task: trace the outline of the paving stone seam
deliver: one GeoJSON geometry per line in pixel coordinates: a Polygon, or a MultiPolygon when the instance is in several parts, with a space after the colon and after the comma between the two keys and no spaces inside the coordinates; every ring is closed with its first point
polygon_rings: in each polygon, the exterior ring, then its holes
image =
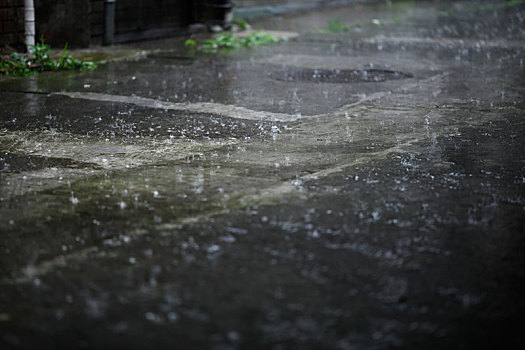
{"type": "MultiPolygon", "coordinates": [[[[297,177],[266,188],[257,190],[253,193],[243,195],[236,200],[241,208],[249,205],[258,204],[263,204],[269,200],[300,190],[300,184],[307,181],[323,178],[356,165],[362,164],[374,159],[388,156],[390,154],[402,152],[404,148],[409,147],[422,140],[419,138],[411,138],[402,143],[388,149],[366,155],[358,158],[354,162],[347,163],[331,168],[323,169],[313,173],[297,177]]],[[[100,250],[96,246],[90,246],[78,251],[65,255],[61,255],[44,261],[29,268],[24,268],[15,273],[13,278],[2,280],[0,284],[20,284],[27,283],[40,276],[46,275],[54,269],[62,266],[66,266],[69,261],[81,262],[89,258],[100,250]]],[[[175,229],[183,225],[196,223],[204,219],[219,215],[228,213],[230,209],[220,209],[197,215],[180,219],[173,223],[167,223],[159,225],[155,228],[162,230],[171,229],[175,229]]],[[[135,237],[149,233],[149,231],[138,229],[130,235],[135,237]]],[[[105,254],[103,251],[98,254],[105,254]]]]}

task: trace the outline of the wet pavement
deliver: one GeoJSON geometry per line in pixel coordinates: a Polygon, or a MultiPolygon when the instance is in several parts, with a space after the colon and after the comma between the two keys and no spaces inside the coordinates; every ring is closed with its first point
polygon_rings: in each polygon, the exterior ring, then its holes
{"type": "Polygon", "coordinates": [[[116,56],[92,72],[43,73],[31,78],[1,78],[0,83],[0,341],[1,349],[153,348],[208,349],[423,349],[474,349],[524,346],[521,323],[525,309],[525,127],[525,1],[489,2],[403,2],[331,7],[257,21],[253,27],[283,31],[297,37],[277,45],[217,54],[185,50],[182,38],[132,44],[100,52],[86,51],[83,55],[116,56]],[[336,34],[326,30],[328,21],[341,19],[350,29],[336,34]]]}

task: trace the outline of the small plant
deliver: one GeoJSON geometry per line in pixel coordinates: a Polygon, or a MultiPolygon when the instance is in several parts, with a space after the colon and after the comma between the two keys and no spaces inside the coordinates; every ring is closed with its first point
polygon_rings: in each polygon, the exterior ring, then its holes
{"type": "Polygon", "coordinates": [[[40,42],[31,47],[29,55],[22,55],[12,54],[9,56],[0,57],[0,72],[7,75],[22,76],[29,76],[41,71],[72,70],[92,70],[96,68],[97,64],[93,62],[78,60],[67,54],[67,43],[65,46],[59,58],[54,58],[50,57],[51,49],[41,38],[40,42]]]}
{"type": "Polygon", "coordinates": [[[12,56],[6,57],[0,57],[0,72],[7,75],[24,76],[28,76],[34,74],[29,67],[30,65],[24,57],[14,54],[10,55],[12,56]]]}
{"type": "Polygon", "coordinates": [[[184,44],[186,46],[184,47],[192,48],[196,47],[197,44],[195,40],[191,39],[187,39],[184,44]]]}
{"type": "MultiPolygon", "coordinates": [[[[186,40],[184,46],[190,49],[197,48],[204,51],[212,52],[221,51],[219,50],[228,51],[243,48],[248,48],[275,43],[276,43],[288,40],[284,38],[279,38],[267,33],[263,33],[256,31],[251,33],[235,34],[231,31],[221,34],[211,39],[205,40],[199,45],[195,40],[191,39],[186,40]]],[[[245,21],[240,19],[235,21],[234,22],[234,26],[243,31],[250,30],[251,26],[245,21]]]]}
{"type": "Polygon", "coordinates": [[[222,34],[214,38],[203,41],[199,48],[205,51],[211,51],[213,52],[221,50],[233,50],[241,48],[249,48],[285,41],[285,39],[276,37],[268,33],[254,32],[252,34],[244,36],[243,37],[229,33],[222,34]]]}
{"type": "Polygon", "coordinates": [[[221,49],[231,50],[240,47],[240,38],[235,36],[230,33],[226,34],[222,34],[213,39],[209,39],[202,42],[201,48],[208,51],[213,51],[221,49]]]}
{"type": "Polygon", "coordinates": [[[270,44],[279,42],[284,40],[284,39],[276,37],[268,33],[254,32],[254,33],[245,37],[242,41],[242,45],[245,47],[253,47],[257,46],[270,44]]]}
{"type": "Polygon", "coordinates": [[[88,61],[82,61],[75,58],[67,54],[67,43],[62,51],[61,58],[55,62],[57,69],[62,70],[91,70],[95,69],[98,65],[94,62],[88,61]]]}
{"type": "Polygon", "coordinates": [[[331,32],[336,33],[345,32],[349,30],[350,28],[339,19],[335,19],[333,20],[329,20],[328,23],[328,30],[331,32]]]}
{"type": "Polygon", "coordinates": [[[251,25],[249,25],[246,21],[242,19],[239,19],[234,22],[241,30],[247,30],[251,29],[251,25]]]}
{"type": "Polygon", "coordinates": [[[318,30],[318,32],[325,34],[330,34],[346,32],[350,30],[350,26],[349,28],[342,20],[338,19],[330,19],[327,24],[327,28],[318,30]]]}

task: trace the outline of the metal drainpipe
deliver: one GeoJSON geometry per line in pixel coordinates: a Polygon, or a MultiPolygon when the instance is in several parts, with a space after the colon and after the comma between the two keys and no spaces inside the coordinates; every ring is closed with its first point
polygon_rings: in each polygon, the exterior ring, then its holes
{"type": "Polygon", "coordinates": [[[31,47],[35,45],[35,17],[34,0],[24,0],[24,9],[25,31],[25,39],[28,53],[31,51],[31,47]]]}
{"type": "Polygon", "coordinates": [[[103,45],[111,45],[114,43],[115,21],[115,14],[116,0],[104,0],[104,30],[103,45]]]}

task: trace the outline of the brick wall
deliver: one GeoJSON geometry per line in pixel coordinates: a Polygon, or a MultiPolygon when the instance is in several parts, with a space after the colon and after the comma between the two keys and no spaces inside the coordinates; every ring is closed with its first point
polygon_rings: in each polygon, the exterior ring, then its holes
{"type": "Polygon", "coordinates": [[[233,13],[234,17],[248,20],[249,21],[255,19],[274,15],[290,13],[294,11],[312,9],[325,4],[346,3],[353,3],[361,1],[363,2],[370,1],[378,1],[376,0],[234,0],[235,8],[233,13]]]}
{"type": "Polygon", "coordinates": [[[22,47],[24,42],[24,23],[23,0],[0,0],[0,47],[7,45],[17,47],[22,47]]]}
{"type": "Polygon", "coordinates": [[[90,3],[88,16],[88,20],[90,27],[90,32],[91,40],[90,38],[91,43],[97,44],[101,44],[102,42],[104,30],[104,4],[103,0],[90,0],[89,3],[90,3]]]}
{"type": "Polygon", "coordinates": [[[90,43],[90,28],[88,19],[89,9],[89,0],[35,0],[36,33],[37,38],[44,37],[49,44],[56,47],[63,47],[67,42],[70,47],[87,47],[90,43]]]}
{"type": "Polygon", "coordinates": [[[312,2],[315,0],[234,0],[235,6],[238,7],[252,7],[259,6],[278,5],[286,3],[301,3],[312,2]]]}
{"type": "MultiPolygon", "coordinates": [[[[44,36],[52,46],[60,47],[67,43],[72,47],[85,47],[102,43],[104,28],[104,0],[99,0],[35,0],[37,36],[44,36]]],[[[191,23],[192,18],[191,11],[191,0],[117,0],[115,18],[115,44],[135,40],[148,39],[176,34],[184,27],[191,23]]]]}
{"type": "MultiPolygon", "coordinates": [[[[184,27],[190,24],[192,20],[192,10],[191,1],[187,0],[119,0],[116,2],[115,25],[115,43],[172,35],[177,33],[184,27]]],[[[104,6],[103,0],[90,0],[90,6],[89,21],[91,29],[91,43],[102,43],[103,32],[104,6]]]]}
{"type": "MultiPolygon", "coordinates": [[[[221,4],[228,0],[117,0],[115,18],[115,42],[120,43],[129,41],[169,36],[179,33],[188,25],[196,21],[205,21],[214,20],[216,15],[210,11],[210,4],[221,4]]],[[[42,35],[52,46],[61,47],[66,43],[71,47],[87,47],[91,45],[102,43],[104,27],[104,0],[35,0],[37,41],[42,35]]],[[[23,47],[24,39],[24,15],[23,0],[0,0],[0,45],[23,47]]],[[[233,0],[236,9],[248,9],[252,7],[259,7],[288,4],[325,2],[331,0],[233,0]]]]}

